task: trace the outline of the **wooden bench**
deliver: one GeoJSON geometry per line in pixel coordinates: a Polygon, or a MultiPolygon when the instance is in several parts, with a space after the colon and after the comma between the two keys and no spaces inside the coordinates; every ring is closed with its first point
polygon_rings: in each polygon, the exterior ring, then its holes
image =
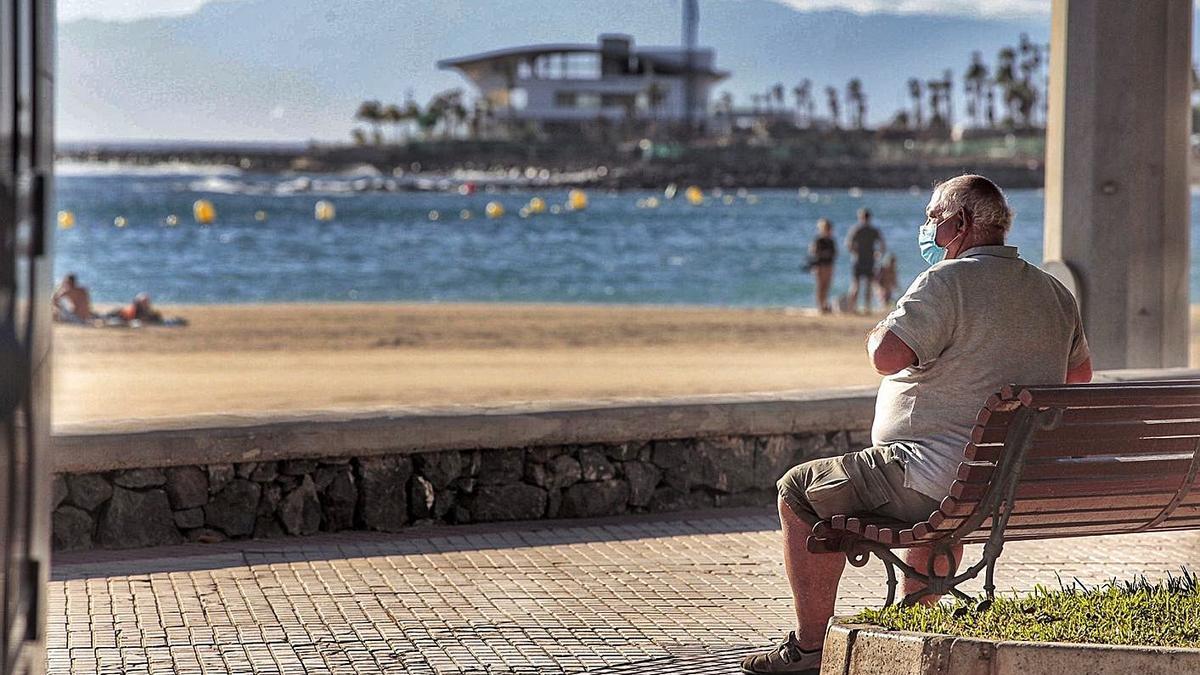
{"type": "Polygon", "coordinates": [[[902,599],[905,606],[930,593],[948,593],[969,600],[956,586],[985,572],[986,599],[978,607],[983,610],[995,598],[994,569],[1006,541],[1192,529],[1200,529],[1200,489],[1196,489],[1200,455],[1200,380],[1049,386],[1007,386],[986,401],[964,451],[957,476],[937,511],[916,525],[856,514],[837,515],[816,525],[806,543],[811,552],[844,552],[852,565],[864,566],[872,553],[884,563],[888,577],[887,606],[896,601],[897,569],[926,586],[902,599]],[[957,569],[952,548],[960,544],[983,543],[981,560],[945,576],[933,574],[933,561],[946,558],[957,569]],[[892,549],[919,546],[932,547],[929,569],[917,571],[900,559],[892,549]]]}

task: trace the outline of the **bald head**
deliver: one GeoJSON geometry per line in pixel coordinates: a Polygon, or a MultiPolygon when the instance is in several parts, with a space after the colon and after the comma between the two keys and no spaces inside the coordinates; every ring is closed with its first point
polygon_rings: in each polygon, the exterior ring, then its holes
{"type": "Polygon", "coordinates": [[[929,213],[936,217],[945,218],[959,212],[964,212],[969,229],[968,238],[980,243],[1003,243],[1013,221],[1013,212],[1000,188],[990,180],[980,175],[961,175],[941,183],[935,188],[929,204],[929,213]]]}

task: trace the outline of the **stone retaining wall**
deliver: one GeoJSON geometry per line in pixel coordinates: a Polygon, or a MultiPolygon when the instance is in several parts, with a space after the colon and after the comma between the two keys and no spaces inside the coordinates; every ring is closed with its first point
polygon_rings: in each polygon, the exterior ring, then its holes
{"type": "MultiPolygon", "coordinates": [[[[411,524],[460,523],[523,519],[579,517],[773,503],[775,479],[796,463],[866,446],[874,410],[874,388],[850,388],[837,390],[607,402],[560,402],[548,407],[531,405],[275,415],[263,418],[224,416],[120,421],[99,425],[56,428],[51,447],[55,460],[53,539],[56,549],[129,548],[181,542],[307,534],[350,529],[394,531],[411,524]]],[[[1200,377],[1196,370],[1110,371],[1097,378],[1111,380],[1200,377]]]]}
{"type": "Polygon", "coordinates": [[[140,547],[189,541],[212,542],[235,538],[298,535],[352,529],[396,531],[410,524],[457,523],[595,516],[727,506],[770,505],[775,497],[774,482],[789,468],[807,459],[839,453],[866,442],[868,432],[840,430],[816,434],[717,437],[600,444],[436,451],[427,453],[190,465],[57,475],[54,482],[53,542],[57,550],[140,547]]]}
{"type": "Polygon", "coordinates": [[[394,532],[408,525],[595,516],[774,503],[776,479],[796,463],[866,445],[873,408],[872,390],[847,390],[836,392],[560,405],[556,407],[462,408],[336,416],[328,414],[257,419],[183,420],[126,423],[120,427],[60,430],[54,439],[57,472],[54,482],[53,542],[57,550],[142,547],[191,541],[206,542],[356,529],[394,532]]]}

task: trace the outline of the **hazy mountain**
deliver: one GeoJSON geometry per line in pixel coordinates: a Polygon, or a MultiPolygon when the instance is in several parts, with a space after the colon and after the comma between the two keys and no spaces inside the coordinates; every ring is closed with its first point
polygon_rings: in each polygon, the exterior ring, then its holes
{"type": "MultiPolygon", "coordinates": [[[[641,44],[676,44],[680,37],[679,3],[674,0],[346,0],[227,0],[208,4],[192,15],[120,23],[83,20],[62,24],[59,34],[59,135],[65,139],[159,138],[277,140],[346,138],[356,106],[364,97],[399,102],[408,88],[423,102],[435,91],[466,84],[456,73],[436,70],[437,59],[525,43],[593,41],[600,32],[628,32],[641,44]]],[[[872,120],[885,119],[908,101],[905,82],[910,77],[932,78],[951,67],[959,80],[973,50],[981,50],[990,63],[1001,46],[1015,44],[1021,31],[1045,43],[1049,19],[994,20],[929,16],[800,11],[770,0],[701,0],[701,42],[716,49],[718,65],[734,74],[724,85],[742,103],[780,81],[789,89],[805,76],[814,80],[822,112],[826,83],[843,90],[849,77],[862,77],[872,120]]]]}

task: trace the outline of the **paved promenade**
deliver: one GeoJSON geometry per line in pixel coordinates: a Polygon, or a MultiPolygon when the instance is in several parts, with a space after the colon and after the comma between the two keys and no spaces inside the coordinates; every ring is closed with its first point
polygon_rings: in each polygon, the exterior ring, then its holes
{"type": "MultiPolygon", "coordinates": [[[[48,639],[50,673],[604,673],[733,674],[743,654],[773,643],[791,623],[787,587],[780,560],[778,524],[771,512],[727,510],[694,514],[420,529],[394,535],[358,533],[118,552],[67,553],[56,558],[50,590],[48,639]]],[[[1057,587],[1057,576],[1091,583],[1143,573],[1156,578],[1187,564],[1200,569],[1200,532],[1009,544],[999,567],[998,586],[1024,591],[1039,583],[1057,587]]],[[[875,561],[863,569],[848,568],[838,609],[844,613],[881,602],[883,568],[875,561]]]]}

